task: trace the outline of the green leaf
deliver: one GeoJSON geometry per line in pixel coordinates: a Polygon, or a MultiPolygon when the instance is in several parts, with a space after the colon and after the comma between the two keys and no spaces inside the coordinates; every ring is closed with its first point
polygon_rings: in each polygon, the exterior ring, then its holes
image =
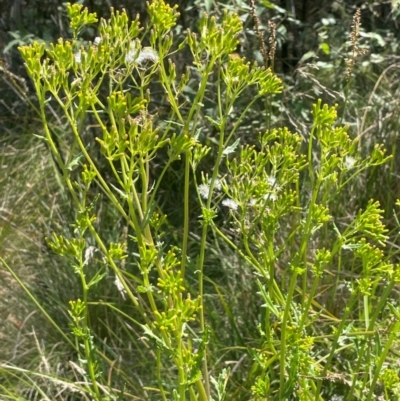
{"type": "Polygon", "coordinates": [[[212,7],[213,1],[214,0],[205,0],[205,8],[207,13],[210,13],[212,7]]]}
{"type": "Polygon", "coordinates": [[[400,314],[398,310],[394,305],[388,302],[388,304],[387,304],[393,315],[397,317],[397,319],[399,319],[400,321],[400,314]]]}
{"type": "Polygon", "coordinates": [[[107,272],[105,272],[101,273],[101,270],[99,270],[87,285],[88,287],[89,288],[93,286],[102,280],[107,274],[107,272]]]}
{"type": "Polygon", "coordinates": [[[342,249],[349,250],[358,249],[362,247],[364,245],[360,244],[354,243],[348,243],[350,244],[346,244],[342,245],[342,249]]]}
{"type": "Polygon", "coordinates": [[[223,155],[227,155],[234,152],[236,149],[240,141],[239,137],[232,145],[226,147],[223,151],[223,155]]]}
{"type": "Polygon", "coordinates": [[[156,204],[157,203],[153,202],[148,209],[140,225],[142,230],[146,229],[145,228],[149,223],[150,219],[152,216],[156,206],[156,204]]]}
{"type": "Polygon", "coordinates": [[[270,296],[267,292],[264,285],[257,279],[256,281],[260,291],[256,293],[260,295],[266,303],[261,306],[267,308],[278,318],[280,318],[280,313],[276,306],[273,302],[270,296]]]}
{"type": "Polygon", "coordinates": [[[262,0],[261,3],[261,4],[267,8],[274,9],[275,7],[275,5],[268,0],[262,0]]]}
{"type": "Polygon", "coordinates": [[[299,62],[300,63],[305,62],[307,60],[316,56],[316,53],[314,51],[310,51],[306,53],[301,57],[301,58],[299,62]]]}
{"type": "Polygon", "coordinates": [[[79,164],[79,160],[83,157],[83,154],[81,153],[77,156],[66,166],[67,170],[72,171],[74,167],[78,165],[79,164]]]}
{"type": "Polygon", "coordinates": [[[379,46],[383,47],[387,44],[386,43],[382,36],[374,32],[360,32],[360,36],[363,37],[373,39],[377,42],[379,46]]]}
{"type": "Polygon", "coordinates": [[[212,125],[218,129],[220,129],[221,125],[221,123],[215,120],[208,116],[205,116],[205,117],[212,125]]]}
{"type": "Polygon", "coordinates": [[[319,47],[322,51],[324,54],[329,55],[330,53],[330,47],[328,43],[324,42],[320,44],[319,47]]]}
{"type": "Polygon", "coordinates": [[[145,336],[146,336],[153,339],[159,344],[166,348],[166,349],[170,349],[166,344],[163,339],[162,339],[153,333],[153,331],[148,327],[144,325],[141,325],[142,329],[143,328],[145,336]]]}
{"type": "Polygon", "coordinates": [[[324,26],[333,25],[337,22],[336,21],[334,18],[330,17],[331,18],[322,18],[321,22],[324,26]]]}
{"type": "Polygon", "coordinates": [[[45,137],[41,135],[33,134],[32,135],[46,142],[48,142],[48,139],[45,137]]]}
{"type": "Polygon", "coordinates": [[[279,13],[283,14],[284,15],[288,14],[287,10],[275,4],[268,0],[261,0],[261,4],[267,8],[273,9],[279,13]]]}
{"type": "Polygon", "coordinates": [[[128,195],[127,197],[127,194],[112,184],[110,183],[109,185],[113,187],[116,191],[123,199],[127,199],[128,195]]]}
{"type": "Polygon", "coordinates": [[[10,41],[4,49],[3,52],[5,54],[9,53],[7,52],[15,45],[20,44],[23,42],[19,39],[15,39],[15,40],[10,41]]]}

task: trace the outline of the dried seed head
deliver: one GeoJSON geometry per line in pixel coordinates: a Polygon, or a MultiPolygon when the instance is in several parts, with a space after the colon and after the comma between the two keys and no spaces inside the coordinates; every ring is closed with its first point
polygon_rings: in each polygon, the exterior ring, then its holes
{"type": "Polygon", "coordinates": [[[361,17],[361,9],[358,9],[353,17],[352,28],[350,35],[350,38],[352,50],[352,54],[351,58],[345,58],[345,62],[347,67],[346,74],[346,79],[349,80],[355,64],[356,59],[361,55],[367,53],[367,49],[358,49],[358,39],[360,35],[361,17]]]}
{"type": "Polygon", "coordinates": [[[227,198],[222,201],[222,205],[223,205],[234,211],[238,210],[238,205],[233,199],[227,198]]]}
{"type": "Polygon", "coordinates": [[[268,21],[269,31],[270,31],[269,44],[269,53],[268,55],[270,60],[274,60],[276,49],[276,25],[274,22],[270,21],[268,21]]]}
{"type": "Polygon", "coordinates": [[[254,22],[254,29],[259,39],[260,45],[260,50],[264,60],[265,67],[267,67],[269,58],[266,46],[264,40],[262,32],[260,30],[259,25],[260,27],[260,22],[255,9],[255,4],[254,0],[249,0],[250,8],[250,13],[253,18],[254,22]]]}
{"type": "Polygon", "coordinates": [[[360,34],[359,27],[360,29],[361,23],[361,10],[359,7],[353,17],[352,29],[351,34],[351,41],[353,49],[353,50],[357,49],[357,40],[360,34]]]}
{"type": "Polygon", "coordinates": [[[203,183],[198,186],[198,190],[200,195],[203,199],[208,199],[209,195],[210,188],[208,184],[203,183]]]}

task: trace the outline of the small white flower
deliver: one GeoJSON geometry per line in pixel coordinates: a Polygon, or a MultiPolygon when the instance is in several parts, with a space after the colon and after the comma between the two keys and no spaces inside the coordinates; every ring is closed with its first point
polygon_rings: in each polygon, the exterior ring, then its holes
{"type": "Polygon", "coordinates": [[[156,51],[150,47],[144,47],[142,51],[139,54],[136,60],[135,60],[139,65],[143,64],[148,61],[152,62],[153,63],[157,62],[159,59],[159,57],[156,51]]]}
{"type": "Polygon", "coordinates": [[[76,63],[80,64],[81,62],[81,50],[78,50],[74,55],[74,56],[76,63]]]}
{"type": "Polygon", "coordinates": [[[204,183],[199,185],[198,189],[200,196],[204,199],[208,199],[210,190],[210,188],[208,184],[204,184],[204,183]]]}
{"type": "Polygon", "coordinates": [[[238,205],[233,199],[227,198],[222,201],[222,205],[223,205],[227,207],[232,210],[236,211],[238,209],[238,205]]]}
{"type": "Polygon", "coordinates": [[[269,200],[273,202],[276,201],[277,197],[275,193],[267,193],[269,194],[265,194],[263,197],[264,200],[269,200]]]}
{"type": "Polygon", "coordinates": [[[267,180],[268,184],[273,188],[275,192],[279,192],[281,190],[281,186],[278,183],[275,177],[273,176],[269,176],[267,180]]]}
{"type": "MultiPolygon", "coordinates": [[[[218,178],[216,178],[214,182],[214,186],[213,189],[219,191],[221,191],[222,185],[222,183],[220,179],[218,178]]],[[[212,179],[209,179],[208,181],[208,185],[210,186],[212,181],[212,179]]]]}
{"type": "Polygon", "coordinates": [[[130,51],[126,54],[125,59],[125,63],[128,64],[132,63],[134,60],[135,53],[134,51],[130,51]]]}
{"type": "Polygon", "coordinates": [[[270,176],[267,181],[270,186],[274,186],[276,183],[276,178],[272,176],[270,176]]]}
{"type": "Polygon", "coordinates": [[[101,37],[96,37],[93,42],[94,45],[97,46],[101,43],[102,39],[101,37]]]}
{"type": "Polygon", "coordinates": [[[117,275],[114,282],[123,299],[125,300],[126,299],[125,297],[126,291],[121,281],[117,275]]]}
{"type": "Polygon", "coordinates": [[[351,169],[355,164],[356,163],[356,159],[354,157],[350,156],[346,156],[345,161],[345,165],[347,169],[351,169]]]}
{"type": "Polygon", "coordinates": [[[222,187],[222,183],[221,183],[220,179],[217,178],[214,183],[214,188],[218,191],[220,191],[222,187]]]}
{"type": "Polygon", "coordinates": [[[135,50],[130,50],[126,55],[125,60],[126,64],[128,64],[132,63],[135,59],[135,58],[137,51],[135,50]]]}
{"type": "Polygon", "coordinates": [[[80,78],[76,78],[71,84],[71,86],[81,85],[79,84],[81,84],[81,80],[80,78]]]}
{"type": "Polygon", "coordinates": [[[125,61],[127,64],[134,63],[141,65],[149,61],[153,63],[157,62],[159,59],[158,53],[150,47],[145,47],[142,49],[140,49],[140,45],[137,41],[130,42],[130,47],[128,52],[125,57],[125,61]]]}

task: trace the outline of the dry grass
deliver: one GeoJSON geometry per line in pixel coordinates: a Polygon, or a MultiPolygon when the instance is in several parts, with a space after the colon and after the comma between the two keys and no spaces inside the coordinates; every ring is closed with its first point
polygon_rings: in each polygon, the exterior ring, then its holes
{"type": "MultiPolygon", "coordinates": [[[[43,282],[50,265],[52,257],[45,248],[44,237],[59,218],[59,208],[60,200],[57,181],[55,176],[51,157],[43,143],[32,135],[22,135],[18,137],[5,137],[0,145],[0,255],[28,287],[44,290],[43,282]]],[[[2,346],[0,348],[0,362],[15,364],[23,360],[31,359],[34,365],[35,359],[40,360],[40,347],[47,343],[43,340],[48,336],[48,328],[36,308],[10,273],[2,267],[0,271],[0,338],[2,346]]]]}

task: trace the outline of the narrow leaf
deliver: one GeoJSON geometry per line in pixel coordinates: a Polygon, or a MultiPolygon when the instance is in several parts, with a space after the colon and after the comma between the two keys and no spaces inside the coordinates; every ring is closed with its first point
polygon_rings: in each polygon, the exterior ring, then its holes
{"type": "Polygon", "coordinates": [[[227,155],[234,152],[239,144],[240,143],[240,139],[239,138],[231,145],[226,147],[223,152],[224,155],[227,155]]]}

